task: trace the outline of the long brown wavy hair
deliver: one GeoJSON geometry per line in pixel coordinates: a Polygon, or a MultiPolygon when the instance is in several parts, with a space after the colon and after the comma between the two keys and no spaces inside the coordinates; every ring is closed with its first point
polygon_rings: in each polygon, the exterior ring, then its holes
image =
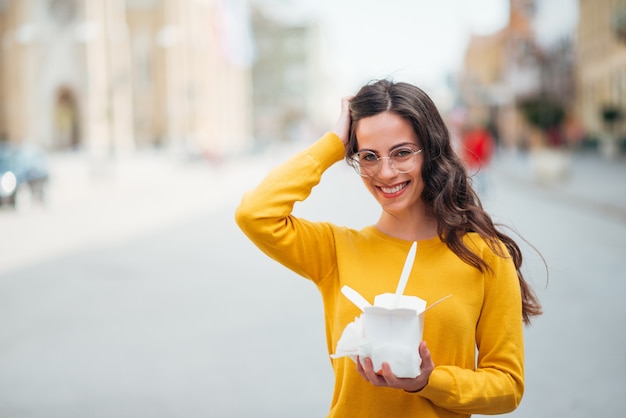
{"type": "Polygon", "coordinates": [[[522,317],[525,324],[530,324],[531,317],[540,315],[542,311],[540,302],[530,286],[524,278],[521,268],[523,258],[521,250],[515,241],[496,227],[488,213],[484,210],[481,202],[473,187],[464,165],[452,148],[449,132],[434,103],[426,93],[412,84],[384,79],[372,82],[362,87],[350,101],[351,123],[349,139],[346,145],[346,160],[351,163],[351,158],[358,150],[356,127],[361,119],[385,112],[394,113],[410,122],[423,147],[424,161],[421,174],[425,185],[422,199],[432,211],[438,220],[438,236],[454,253],[467,263],[482,271],[489,268],[486,262],[469,248],[462,239],[467,232],[474,232],[483,238],[494,252],[501,256],[505,256],[500,243],[504,244],[515,266],[520,285],[522,301],[522,317]]]}

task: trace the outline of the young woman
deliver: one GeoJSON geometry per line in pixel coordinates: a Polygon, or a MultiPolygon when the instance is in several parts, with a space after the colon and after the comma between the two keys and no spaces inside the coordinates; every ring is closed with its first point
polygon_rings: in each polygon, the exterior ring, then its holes
{"type": "Polygon", "coordinates": [[[433,102],[421,89],[409,84],[382,80],[366,85],[352,98],[343,100],[341,115],[333,133],[328,133],[307,149],[271,171],[256,189],[246,193],[236,213],[237,224],[263,252],[316,284],[323,297],[328,351],[334,353],[343,329],[361,313],[340,291],[344,284],[356,290],[372,303],[375,295],[394,291],[406,256],[413,241],[418,241],[416,257],[405,292],[432,303],[448,295],[453,296],[424,314],[423,340],[418,349],[422,360],[419,377],[397,378],[388,364],[383,363],[382,370],[374,370],[371,359],[359,358],[355,363],[347,357],[332,359],[336,385],[328,417],[464,417],[473,414],[496,414],[510,412],[518,406],[523,393],[523,323],[541,312],[540,305],[520,272],[522,254],[513,240],[495,227],[490,217],[483,209],[460,159],[452,150],[448,131],[433,102]],[[362,178],[364,185],[381,206],[381,214],[374,224],[360,231],[326,222],[311,222],[291,215],[295,202],[306,199],[327,168],[345,157],[362,178]]]}

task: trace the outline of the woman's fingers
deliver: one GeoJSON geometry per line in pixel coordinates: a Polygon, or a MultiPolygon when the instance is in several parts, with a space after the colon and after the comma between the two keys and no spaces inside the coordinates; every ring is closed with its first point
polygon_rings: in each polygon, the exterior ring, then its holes
{"type": "Polygon", "coordinates": [[[387,386],[386,383],[385,378],[377,373],[374,369],[372,359],[368,358],[361,359],[360,357],[357,357],[357,371],[368,381],[377,386],[387,386]]]}
{"type": "Polygon", "coordinates": [[[413,392],[421,390],[428,382],[430,375],[435,367],[429,350],[425,342],[420,342],[419,351],[422,361],[420,368],[420,375],[414,378],[398,378],[393,372],[389,364],[384,362],[380,371],[374,370],[373,363],[370,358],[363,358],[357,357],[356,365],[358,373],[366,380],[377,386],[386,386],[413,392]]]}
{"type": "Polygon", "coordinates": [[[421,341],[419,348],[419,351],[422,362],[420,368],[422,374],[430,375],[435,366],[430,352],[427,346],[425,341],[421,341]]]}
{"type": "Polygon", "coordinates": [[[350,108],[349,103],[353,96],[342,98],[341,103],[341,112],[334,129],[334,133],[339,136],[343,143],[347,143],[348,139],[351,120],[350,113],[350,108]]]}

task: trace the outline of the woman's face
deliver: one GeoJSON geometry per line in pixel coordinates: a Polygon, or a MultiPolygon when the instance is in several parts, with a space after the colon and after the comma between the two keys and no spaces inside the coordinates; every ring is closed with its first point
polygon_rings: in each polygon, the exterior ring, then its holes
{"type": "MultiPolygon", "coordinates": [[[[364,184],[386,212],[400,216],[404,213],[408,214],[412,210],[420,207],[421,195],[424,189],[424,184],[421,173],[424,152],[414,155],[417,160],[415,168],[407,173],[399,173],[391,167],[387,158],[379,160],[378,172],[373,177],[363,177],[364,184]]],[[[386,157],[395,149],[408,146],[416,150],[421,148],[422,146],[410,123],[394,113],[385,112],[358,120],[356,128],[358,151],[372,151],[379,157],[386,157]]]]}

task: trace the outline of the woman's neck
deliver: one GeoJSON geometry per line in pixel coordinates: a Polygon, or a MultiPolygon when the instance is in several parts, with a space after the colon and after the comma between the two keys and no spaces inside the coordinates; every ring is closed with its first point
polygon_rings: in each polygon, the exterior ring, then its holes
{"type": "Polygon", "coordinates": [[[433,238],[438,235],[438,224],[437,219],[433,216],[428,215],[424,213],[399,216],[383,211],[378,221],[375,226],[378,230],[387,235],[400,239],[409,241],[422,240],[433,238]]]}

